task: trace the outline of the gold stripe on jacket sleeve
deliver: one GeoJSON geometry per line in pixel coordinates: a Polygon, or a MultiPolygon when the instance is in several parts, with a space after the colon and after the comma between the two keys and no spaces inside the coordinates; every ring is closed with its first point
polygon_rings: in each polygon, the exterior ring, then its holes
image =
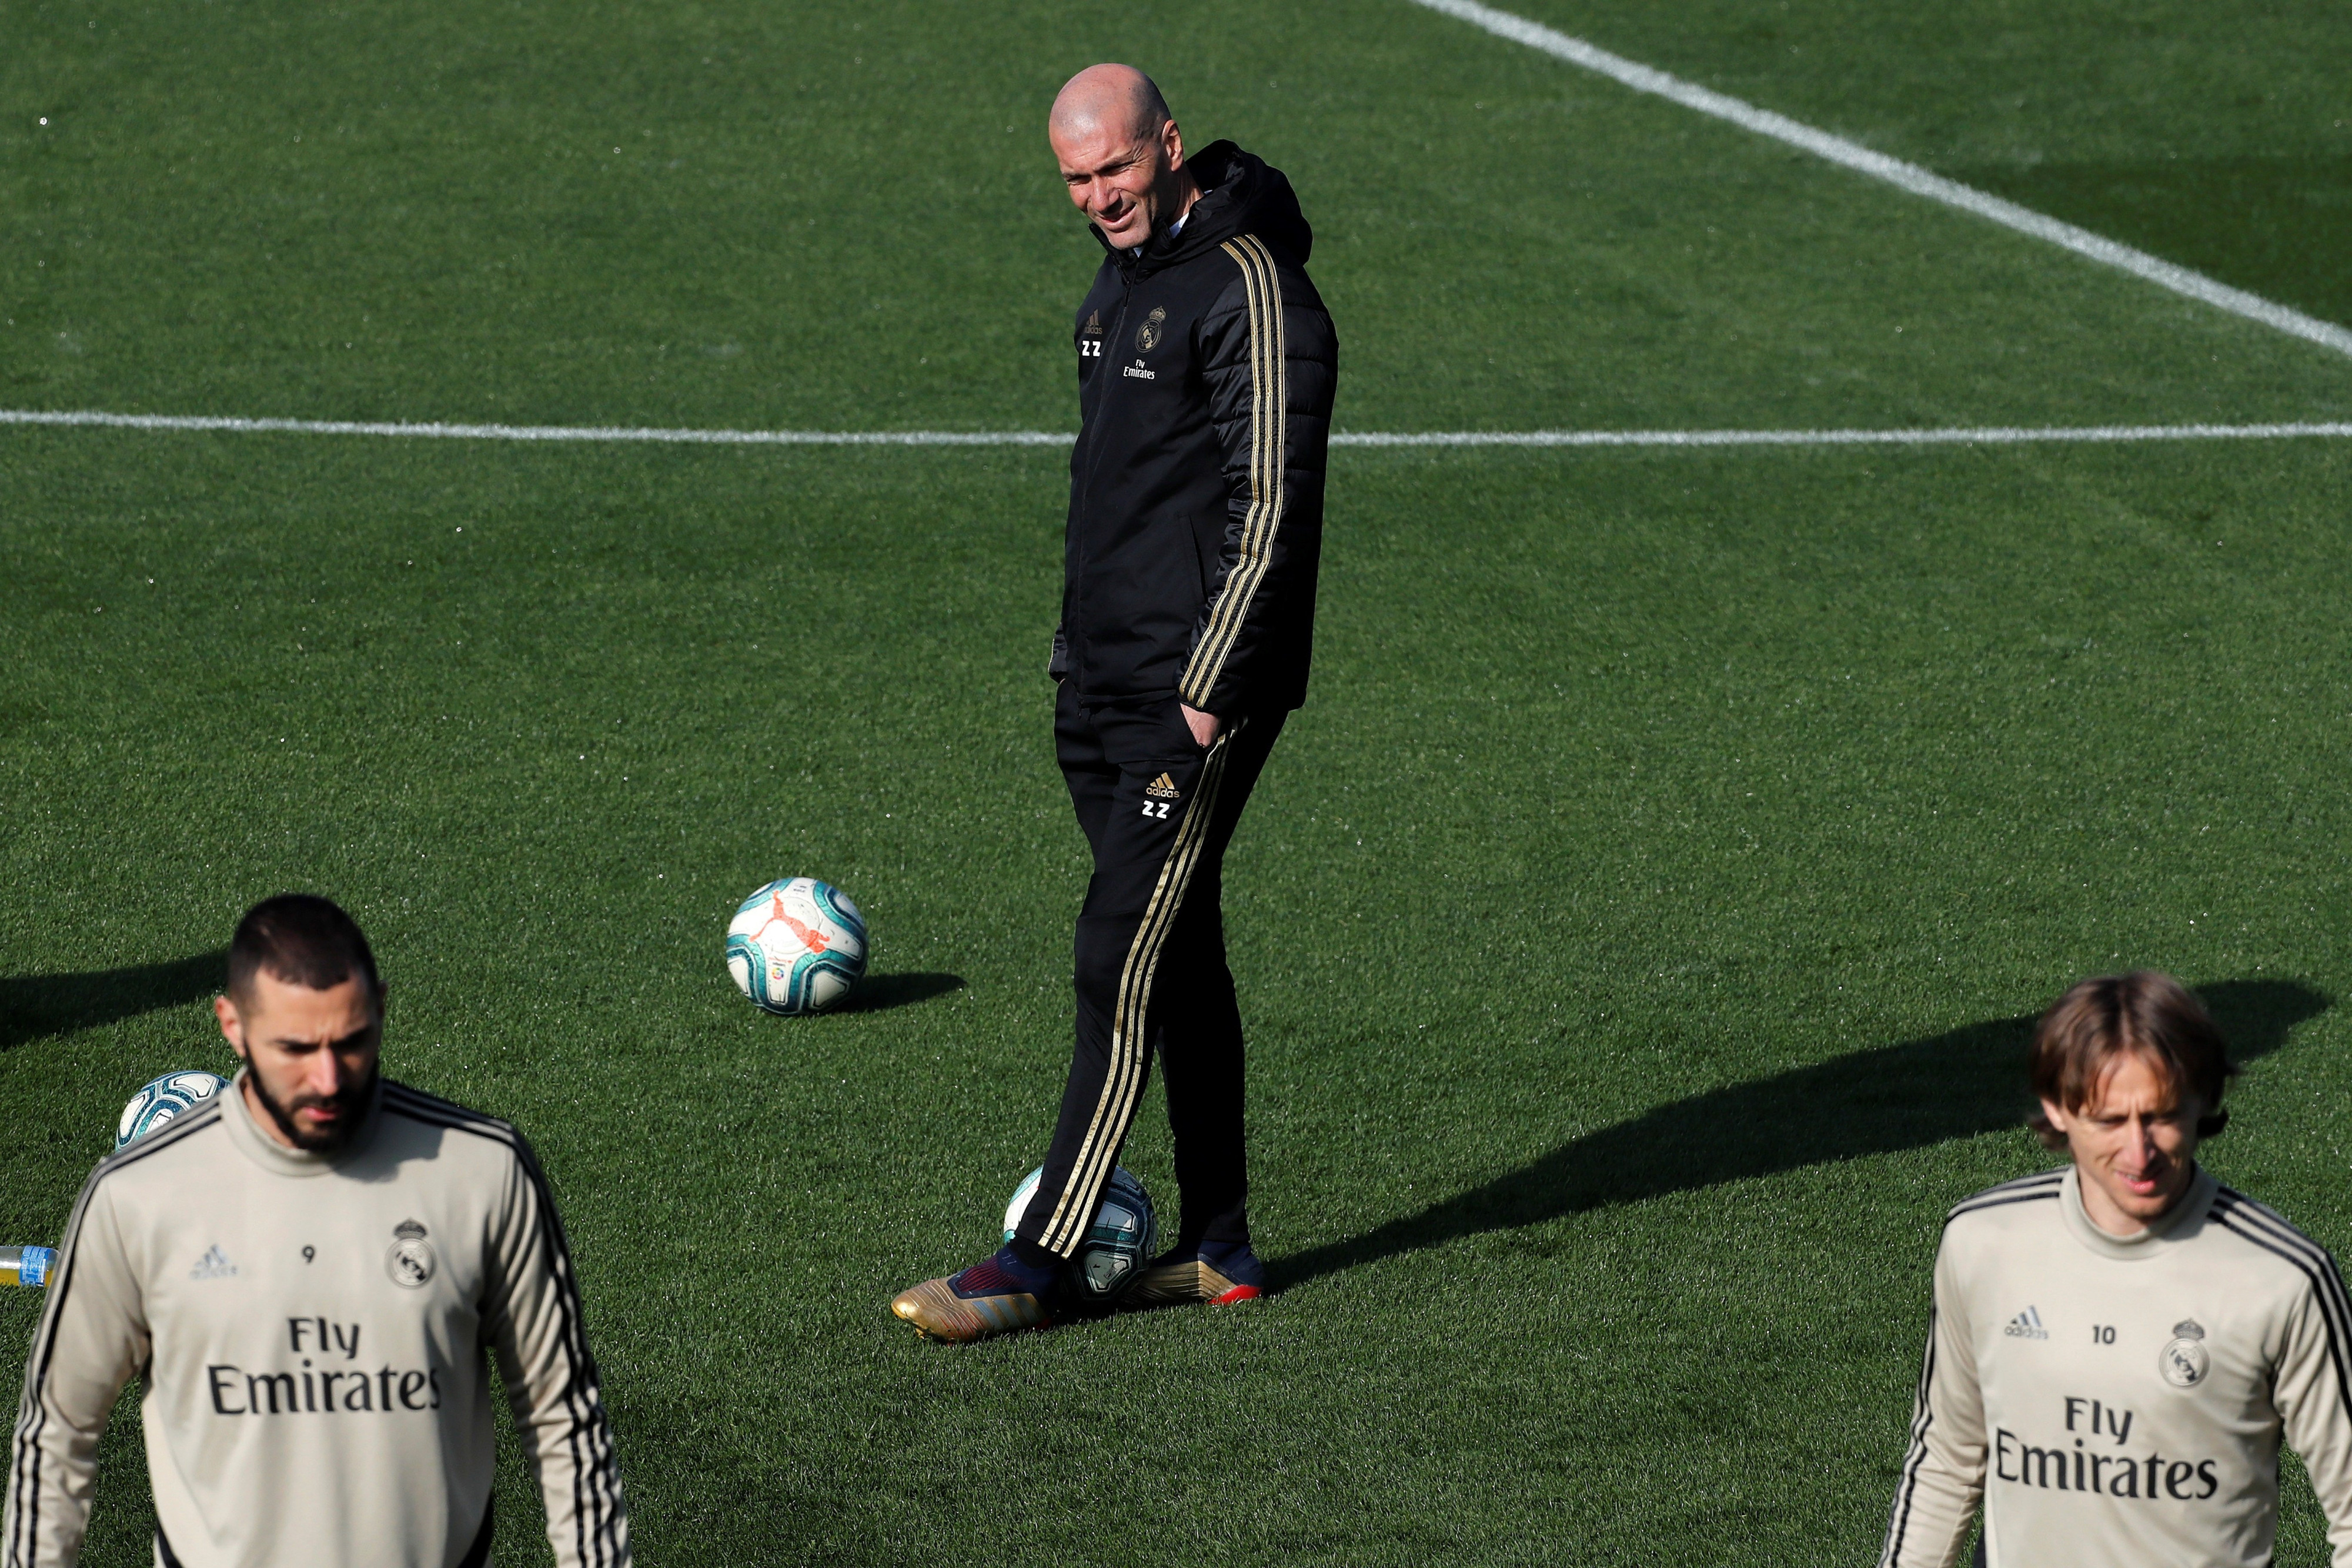
{"type": "Polygon", "coordinates": [[[1246,621],[1255,596],[1270,569],[1272,543],[1280,526],[1284,505],[1286,445],[1286,361],[1280,287],[1271,255],[1254,235],[1243,235],[1223,246],[1241,268],[1246,296],[1252,388],[1249,478],[1250,497],[1236,559],[1211,612],[1209,621],[1180,682],[1180,693],[1189,704],[1203,709],[1246,621]]]}

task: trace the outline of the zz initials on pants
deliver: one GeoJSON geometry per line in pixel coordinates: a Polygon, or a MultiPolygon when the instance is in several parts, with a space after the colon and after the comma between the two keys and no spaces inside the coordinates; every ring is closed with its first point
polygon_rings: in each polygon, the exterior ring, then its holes
{"type": "Polygon", "coordinates": [[[1168,820],[1171,802],[1145,800],[1142,804],[1140,814],[1142,817],[1155,820],[1168,820]]]}

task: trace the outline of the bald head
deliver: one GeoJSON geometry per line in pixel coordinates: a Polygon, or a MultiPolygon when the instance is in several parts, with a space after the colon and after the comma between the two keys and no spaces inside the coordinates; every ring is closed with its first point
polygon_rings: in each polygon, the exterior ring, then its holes
{"type": "Polygon", "coordinates": [[[1049,137],[1055,141],[1106,133],[1130,143],[1154,138],[1173,117],[1154,81],[1139,69],[1123,64],[1107,63],[1090,67],[1070,78],[1057,95],[1049,118],[1049,137]]]}
{"type": "Polygon", "coordinates": [[[1160,91],[1148,76],[1129,65],[1108,63],[1087,68],[1066,82],[1055,100],[1048,121],[1049,141],[1073,200],[1114,246],[1129,250],[1146,244],[1155,230],[1182,215],[1201,193],[1184,162],[1182,138],[1160,91]]]}

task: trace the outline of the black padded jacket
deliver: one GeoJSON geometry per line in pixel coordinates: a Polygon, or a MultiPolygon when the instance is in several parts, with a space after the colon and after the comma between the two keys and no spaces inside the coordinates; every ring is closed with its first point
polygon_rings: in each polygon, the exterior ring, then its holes
{"type": "Polygon", "coordinates": [[[1286,178],[1255,156],[1220,141],[1191,160],[1203,191],[1178,234],[1157,233],[1138,255],[1110,249],[1074,321],[1083,423],[1073,453],[1062,619],[1055,639],[1052,674],[1074,682],[1082,703],[1181,700],[1224,718],[1297,707],[1306,695],[1321,535],[1327,444],[1338,370],[1333,324],[1304,271],[1312,235],[1286,178]]]}

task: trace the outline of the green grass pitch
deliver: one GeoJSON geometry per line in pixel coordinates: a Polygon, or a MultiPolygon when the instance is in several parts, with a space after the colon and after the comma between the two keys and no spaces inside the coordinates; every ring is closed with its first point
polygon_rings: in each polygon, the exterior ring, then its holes
{"type": "MultiPolygon", "coordinates": [[[[1057,595],[1063,458],[1055,450],[757,451],[8,430],[0,454],[0,1242],[52,1240],[131,1088],[159,1070],[228,1063],[203,1002],[235,914],[281,887],[328,891],[367,925],[393,984],[390,1071],[520,1124],[565,1203],[646,1563],[1831,1563],[1873,1553],[1902,1448],[1938,1216],[1958,1196],[2045,1163],[2019,1126],[2021,1019],[2082,973],[2155,964],[2205,988],[2250,1062],[2211,1165],[2343,1247],[2352,682],[2342,442],[1971,450],[1337,454],[1316,693],[1280,747],[1231,862],[1228,923],[1253,1040],[1255,1221],[1281,1291],[1252,1310],[1150,1313],[958,1351],[918,1344],[884,1311],[897,1288],[975,1258],[1046,1134],[1066,1050],[1066,939],[1085,863],[1050,756],[1045,651],[1057,595]],[[726,980],[720,931],[738,897],[788,873],[841,883],[872,917],[878,976],[866,1008],[802,1022],[756,1016],[726,980]]],[[[1196,141],[1231,134],[1297,181],[1343,346],[1342,429],[1734,428],[2347,419],[2352,362],[1625,90],[1398,0],[1127,8],[858,5],[14,1],[0,20],[0,407],[343,418],[808,428],[1070,428],[1066,316],[1096,260],[1042,147],[1043,108],[1071,69],[1108,56],[1154,70],[1196,141]]],[[[1521,1],[1541,21],[2343,322],[2352,113],[2327,5],[1863,5],[1856,0],[1521,1]]],[[[90,1563],[145,1561],[142,1459],[123,1422],[105,1448],[90,1563]]],[[[501,1477],[504,1554],[538,1559],[536,1503],[515,1469],[501,1477]]],[[[1165,1127],[1149,1104],[1126,1162],[1172,1199],[1165,1127]]],[[[2317,1511],[2295,1482],[2280,1562],[2324,1560],[2317,1511]]],[[[38,1295],[0,1296],[0,1363],[22,1357],[38,1295]]]]}

